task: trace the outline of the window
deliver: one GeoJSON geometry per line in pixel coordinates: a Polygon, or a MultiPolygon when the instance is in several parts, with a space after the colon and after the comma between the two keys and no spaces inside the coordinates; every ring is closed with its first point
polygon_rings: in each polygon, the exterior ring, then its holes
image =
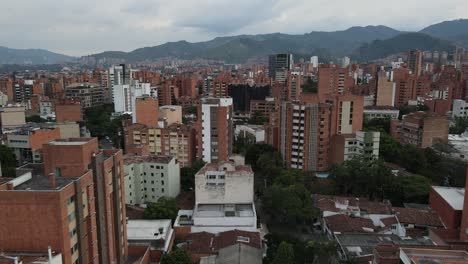
{"type": "Polygon", "coordinates": [[[69,232],[70,238],[70,239],[74,237],[77,233],[77,231],[76,227],[74,228],[72,228],[74,229],[69,232]]]}
{"type": "Polygon", "coordinates": [[[164,193],[164,188],[163,189],[162,187],[161,192],[164,193]]]}
{"type": "Polygon", "coordinates": [[[248,237],[242,236],[238,236],[237,238],[237,242],[249,243],[250,242],[250,238],[248,237]]]}
{"type": "Polygon", "coordinates": [[[72,255],[76,252],[78,251],[78,243],[76,243],[71,249],[71,253],[72,255]]]}
{"type": "Polygon", "coordinates": [[[161,184],[164,185],[164,181],[161,181],[161,184]]]}
{"type": "Polygon", "coordinates": [[[75,212],[71,212],[68,216],[69,217],[67,217],[69,222],[71,222],[75,220],[76,216],[75,217],[75,212]]]}

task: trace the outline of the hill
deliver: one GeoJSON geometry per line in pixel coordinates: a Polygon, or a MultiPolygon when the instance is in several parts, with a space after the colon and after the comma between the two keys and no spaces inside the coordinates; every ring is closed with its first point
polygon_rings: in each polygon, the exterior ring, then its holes
{"type": "Polygon", "coordinates": [[[97,59],[121,59],[127,62],[132,63],[158,59],[168,57],[172,57],[184,59],[194,59],[198,58],[207,59],[222,60],[227,62],[238,63],[244,62],[249,58],[265,56],[272,53],[287,52],[309,56],[316,53],[323,54],[332,54],[336,56],[344,56],[363,44],[378,39],[385,39],[393,37],[401,32],[385,26],[367,26],[365,27],[353,27],[346,30],[330,32],[315,31],[310,33],[299,35],[284,34],[280,33],[252,35],[244,35],[225,37],[219,37],[209,41],[194,43],[183,41],[166,43],[158,46],[141,48],[128,53],[124,52],[105,52],[88,56],[97,59]]]}
{"type": "Polygon", "coordinates": [[[449,51],[454,49],[456,47],[452,42],[433,37],[429,35],[421,33],[404,33],[386,40],[376,40],[371,43],[363,45],[354,51],[351,57],[353,60],[362,61],[370,61],[386,57],[393,54],[404,52],[410,49],[449,51]]]}
{"type": "Polygon", "coordinates": [[[421,33],[425,33],[436,37],[453,41],[457,44],[468,48],[468,19],[457,19],[459,20],[446,21],[436,24],[427,27],[420,31],[421,33]]]}
{"type": "Polygon", "coordinates": [[[71,61],[76,58],[56,53],[41,49],[13,49],[1,46],[0,47],[0,64],[54,64],[58,63],[71,61]]]}

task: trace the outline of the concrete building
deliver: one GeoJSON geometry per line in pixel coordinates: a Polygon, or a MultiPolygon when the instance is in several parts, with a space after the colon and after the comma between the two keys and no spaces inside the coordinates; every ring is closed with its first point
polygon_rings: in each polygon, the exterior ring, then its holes
{"type": "Polygon", "coordinates": [[[200,128],[198,132],[198,157],[204,161],[209,163],[221,161],[226,161],[232,152],[233,136],[233,124],[232,120],[233,116],[233,103],[232,98],[227,97],[223,98],[202,98],[198,110],[198,123],[200,128]]]}
{"type": "Polygon", "coordinates": [[[257,230],[257,221],[254,200],[254,191],[253,187],[254,175],[251,167],[230,161],[224,161],[216,164],[210,163],[206,164],[195,176],[195,209],[182,212],[183,216],[179,213],[175,226],[179,227],[190,226],[188,233],[205,232],[217,233],[236,229],[253,232],[257,230]]]}
{"type": "Polygon", "coordinates": [[[0,107],[2,107],[8,104],[8,102],[9,98],[8,98],[7,94],[4,93],[0,91],[0,107]]]}
{"type": "Polygon", "coordinates": [[[468,103],[464,100],[456,99],[451,103],[453,104],[452,109],[452,117],[464,117],[468,116],[468,103]]]}
{"type": "Polygon", "coordinates": [[[182,107],[177,105],[164,105],[166,106],[161,106],[159,109],[159,120],[161,120],[164,122],[165,126],[168,126],[175,123],[180,124],[182,124],[182,107]]]}
{"type": "Polygon", "coordinates": [[[55,113],[55,104],[53,101],[47,100],[41,100],[39,104],[39,111],[40,117],[47,120],[48,119],[55,119],[56,114],[55,113]]]}
{"type": "Polygon", "coordinates": [[[293,65],[293,55],[291,54],[276,54],[274,55],[270,55],[269,58],[269,77],[276,81],[281,83],[285,83],[287,76],[288,72],[292,69],[293,65]]]}
{"type": "Polygon", "coordinates": [[[79,99],[81,103],[81,107],[84,109],[92,107],[101,105],[105,103],[105,93],[106,93],[105,89],[98,84],[86,83],[75,83],[66,87],[65,93],[67,97],[75,98],[79,99]]]}
{"type": "Polygon", "coordinates": [[[319,59],[318,56],[313,56],[310,58],[310,62],[314,68],[317,68],[319,63],[319,59]]]}
{"type": "Polygon", "coordinates": [[[391,123],[391,135],[402,144],[412,144],[420,148],[426,148],[431,146],[438,141],[446,142],[448,139],[449,122],[445,116],[441,116],[435,113],[427,112],[417,112],[406,115],[401,121],[393,120],[391,123]]]}
{"type": "Polygon", "coordinates": [[[169,156],[156,156],[152,155],[146,156],[139,156],[128,155],[124,156],[125,190],[125,200],[127,204],[135,205],[136,204],[144,204],[149,202],[156,203],[160,197],[169,197],[174,198],[180,193],[180,168],[176,158],[169,156]]]}
{"type": "Polygon", "coordinates": [[[236,125],[235,132],[235,134],[236,138],[241,137],[240,136],[244,138],[247,142],[252,144],[261,143],[265,142],[265,130],[263,126],[261,125],[252,125],[247,124],[243,125],[236,125]]]}
{"type": "Polygon", "coordinates": [[[26,124],[25,117],[25,107],[21,106],[8,106],[0,108],[0,125],[1,133],[5,133],[8,130],[14,129],[22,126],[26,124]]]}
{"type": "Polygon", "coordinates": [[[133,246],[150,245],[150,248],[153,255],[158,253],[163,254],[170,252],[174,243],[175,236],[174,231],[172,228],[172,224],[170,219],[165,220],[127,220],[127,238],[129,246],[133,246]]]}
{"type": "Polygon", "coordinates": [[[12,150],[16,157],[18,164],[33,163],[38,163],[42,162],[43,155],[42,150],[43,144],[60,138],[60,128],[45,128],[28,126],[24,126],[19,130],[13,133],[7,134],[7,139],[6,143],[8,147],[12,150]]]}
{"type": "Polygon", "coordinates": [[[388,76],[387,78],[387,73],[383,71],[382,71],[378,73],[377,78],[377,88],[376,101],[375,105],[378,106],[389,106],[393,107],[395,104],[395,94],[396,90],[395,83],[389,80],[388,76]]]}
{"type": "Polygon", "coordinates": [[[331,164],[339,164],[345,161],[352,159],[356,157],[361,157],[371,159],[378,159],[379,153],[380,132],[364,131],[359,131],[355,133],[357,134],[336,135],[332,137],[331,150],[331,164]]]}

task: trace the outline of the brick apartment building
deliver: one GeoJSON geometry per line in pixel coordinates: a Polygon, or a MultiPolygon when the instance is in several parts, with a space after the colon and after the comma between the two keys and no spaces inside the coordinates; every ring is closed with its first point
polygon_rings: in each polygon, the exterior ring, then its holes
{"type": "Polygon", "coordinates": [[[50,246],[54,252],[61,252],[64,264],[83,263],[124,263],[127,255],[126,224],[125,211],[122,152],[118,150],[99,150],[97,138],[77,138],[65,140],[54,140],[43,146],[44,164],[27,165],[18,170],[21,176],[10,181],[0,187],[0,210],[8,216],[0,218],[1,227],[0,232],[0,247],[5,251],[44,251],[50,246]]]}
{"type": "Polygon", "coordinates": [[[125,150],[127,154],[142,155],[146,155],[150,154],[157,155],[170,155],[176,157],[181,167],[191,166],[196,156],[196,147],[197,143],[196,138],[196,130],[193,126],[175,123],[165,127],[150,127],[140,124],[133,124],[124,126],[125,142],[125,150]]]}
{"type": "Polygon", "coordinates": [[[406,115],[401,121],[397,120],[392,120],[390,130],[392,137],[399,141],[402,144],[412,144],[420,148],[425,148],[430,147],[439,140],[443,142],[448,140],[449,122],[445,116],[442,116],[432,112],[424,112],[417,112],[406,115]]]}
{"type": "Polygon", "coordinates": [[[232,120],[233,110],[233,103],[232,98],[227,97],[219,98],[211,98],[202,98],[198,110],[198,123],[199,127],[198,136],[198,157],[207,162],[211,162],[226,161],[232,152],[233,136],[233,124],[232,120]]]}
{"type": "Polygon", "coordinates": [[[343,68],[337,65],[323,65],[319,67],[318,74],[318,94],[319,98],[322,98],[329,94],[335,95],[338,94],[343,94],[347,92],[348,89],[354,85],[354,80],[349,76],[347,68],[343,68]]]}

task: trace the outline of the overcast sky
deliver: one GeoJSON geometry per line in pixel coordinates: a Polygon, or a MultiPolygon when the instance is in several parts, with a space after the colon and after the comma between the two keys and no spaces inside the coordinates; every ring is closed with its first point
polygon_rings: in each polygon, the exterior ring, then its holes
{"type": "Polygon", "coordinates": [[[413,31],[421,29],[428,25],[446,20],[468,17],[468,0],[277,0],[52,0],[17,0],[11,1],[1,0],[2,15],[0,17],[0,46],[15,48],[42,48],[70,55],[80,56],[108,50],[117,50],[130,51],[137,48],[156,45],[171,41],[186,40],[192,42],[208,40],[217,36],[279,32],[286,33],[303,33],[322,30],[327,31],[341,30],[352,26],[385,25],[401,30],[413,31]]]}

